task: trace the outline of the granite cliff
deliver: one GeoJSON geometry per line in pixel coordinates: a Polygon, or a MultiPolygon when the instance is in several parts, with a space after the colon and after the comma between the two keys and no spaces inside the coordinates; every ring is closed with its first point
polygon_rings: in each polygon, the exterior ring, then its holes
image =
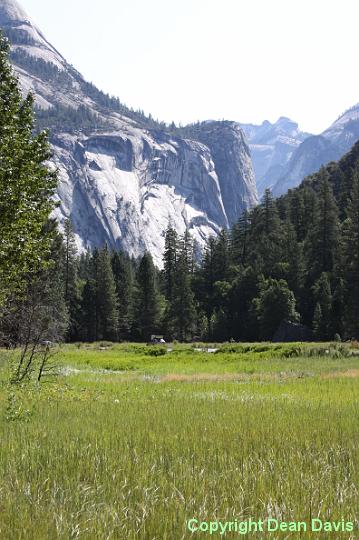
{"type": "Polygon", "coordinates": [[[234,223],[243,211],[257,204],[258,197],[249,149],[241,126],[234,122],[207,122],[202,124],[195,137],[180,136],[165,125],[156,123],[121,104],[119,100],[111,98],[86,81],[47,40],[15,0],[0,0],[0,26],[12,45],[12,62],[24,93],[31,91],[35,95],[39,126],[51,128],[52,164],[58,168],[60,180],[57,195],[59,206],[55,213],[61,225],[67,217],[72,220],[79,249],[100,246],[106,242],[110,247],[123,249],[135,257],[147,250],[153,255],[156,264],[160,266],[164,243],[164,232],[170,222],[181,234],[188,228],[200,250],[208,238],[234,223]]]}

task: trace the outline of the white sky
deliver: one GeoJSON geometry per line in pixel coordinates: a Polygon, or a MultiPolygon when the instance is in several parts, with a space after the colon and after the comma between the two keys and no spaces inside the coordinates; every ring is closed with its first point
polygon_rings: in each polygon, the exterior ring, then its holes
{"type": "Polygon", "coordinates": [[[206,119],[229,119],[244,122],[260,123],[265,119],[276,121],[279,116],[287,116],[298,122],[301,129],[315,133],[323,131],[346,109],[359,102],[359,0],[94,0],[18,0],[50,41],[85,77],[103,90],[119,97],[125,104],[145,111],[162,120],[186,123],[206,119]]]}

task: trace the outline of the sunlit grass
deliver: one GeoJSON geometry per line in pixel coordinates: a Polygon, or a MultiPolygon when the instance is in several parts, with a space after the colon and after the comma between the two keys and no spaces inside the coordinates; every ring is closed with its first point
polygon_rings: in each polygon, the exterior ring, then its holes
{"type": "MultiPolygon", "coordinates": [[[[5,422],[3,413],[0,422],[1,437],[0,539],[112,539],[175,540],[183,538],[205,538],[205,534],[191,535],[186,529],[186,520],[191,518],[231,520],[251,516],[256,519],[273,516],[288,521],[320,516],[325,520],[356,519],[359,497],[359,396],[358,357],[334,354],[334,347],[324,345],[330,353],[293,357],[283,355],[284,346],[275,350],[208,353],[192,351],[190,346],[156,357],[148,355],[145,346],[116,346],[103,351],[95,347],[64,346],[57,359],[60,368],[71,366],[79,371],[68,371],[55,382],[49,382],[22,397],[33,413],[29,421],[5,422]]],[[[295,538],[337,538],[332,534],[308,532],[289,536],[295,538]]],[[[359,535],[357,530],[353,533],[342,533],[340,537],[354,539],[359,535]]],[[[288,533],[275,533],[270,538],[288,538],[288,533]]],[[[3,386],[2,412],[5,406],[6,390],[3,386]]],[[[270,535],[253,534],[253,538],[266,538],[270,535]]],[[[238,534],[227,534],[226,538],[238,538],[238,534]]]]}

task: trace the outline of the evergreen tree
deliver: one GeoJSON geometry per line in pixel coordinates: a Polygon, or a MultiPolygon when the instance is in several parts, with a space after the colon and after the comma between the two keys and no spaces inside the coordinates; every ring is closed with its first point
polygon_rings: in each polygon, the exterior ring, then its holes
{"type": "Polygon", "coordinates": [[[112,268],[115,281],[116,291],[118,302],[118,336],[120,340],[128,340],[130,337],[133,313],[132,314],[133,286],[133,278],[131,264],[128,258],[122,252],[115,252],[112,256],[112,268]]]}
{"type": "Polygon", "coordinates": [[[338,248],[339,238],[339,230],[338,211],[328,179],[328,173],[323,167],[320,172],[319,183],[319,191],[317,199],[317,208],[312,229],[309,232],[306,243],[306,249],[307,265],[312,282],[316,281],[323,272],[331,272],[335,265],[338,248]]]}
{"type": "Polygon", "coordinates": [[[346,210],[348,207],[350,200],[350,195],[352,190],[354,170],[351,171],[351,175],[346,174],[339,168],[341,167],[336,166],[335,176],[334,181],[334,186],[338,186],[337,193],[337,197],[340,219],[343,220],[346,218],[346,210]]]}
{"type": "Polygon", "coordinates": [[[318,302],[315,307],[313,318],[313,322],[312,325],[314,336],[317,340],[321,340],[322,338],[323,317],[320,303],[318,302]]]}
{"type": "Polygon", "coordinates": [[[332,325],[332,297],[331,288],[328,275],[327,273],[323,273],[314,285],[314,294],[315,306],[316,304],[313,320],[313,328],[316,338],[322,340],[329,340],[333,338],[332,325]]]}
{"type": "Polygon", "coordinates": [[[250,251],[249,260],[250,264],[255,267],[258,273],[262,273],[266,276],[270,276],[275,265],[282,260],[282,237],[281,224],[276,205],[269,189],[267,189],[264,194],[263,201],[252,213],[251,226],[250,251]]]}
{"type": "Polygon", "coordinates": [[[262,216],[263,218],[261,224],[263,227],[265,234],[267,238],[272,234],[277,232],[278,227],[279,223],[279,218],[274,199],[269,188],[268,187],[265,191],[262,204],[262,216]]]}
{"type": "Polygon", "coordinates": [[[107,247],[99,251],[95,249],[90,260],[90,264],[89,277],[86,281],[83,290],[82,298],[83,328],[84,339],[91,341],[96,341],[104,339],[116,341],[118,333],[118,317],[116,287],[111,265],[111,258],[107,247]]]}
{"type": "Polygon", "coordinates": [[[303,193],[299,191],[295,191],[289,193],[289,217],[292,224],[295,230],[297,240],[300,242],[304,240],[306,234],[305,217],[305,206],[304,202],[303,193]]]}
{"type": "Polygon", "coordinates": [[[51,243],[54,232],[50,229],[46,229],[45,225],[54,206],[52,199],[57,180],[56,173],[50,172],[45,164],[50,156],[46,133],[33,136],[34,127],[33,98],[31,94],[23,100],[18,82],[12,72],[8,57],[9,49],[7,41],[0,34],[0,228],[1,232],[0,251],[0,305],[13,290],[18,290],[26,285],[25,276],[39,271],[45,266],[50,255],[51,243]]]}
{"type": "Polygon", "coordinates": [[[159,331],[161,310],[160,299],[157,282],[155,269],[151,255],[149,253],[145,253],[141,260],[137,273],[137,289],[135,292],[135,306],[134,333],[136,337],[144,341],[148,341],[152,334],[159,331]]]}
{"type": "Polygon", "coordinates": [[[286,220],[283,224],[282,228],[283,230],[283,261],[284,269],[282,277],[287,281],[289,288],[294,292],[296,299],[301,299],[305,269],[302,244],[298,242],[297,235],[295,228],[290,221],[286,220]]]}
{"type": "Polygon", "coordinates": [[[214,258],[215,246],[215,237],[210,237],[204,250],[202,265],[195,280],[195,290],[202,310],[206,315],[209,323],[213,310],[213,298],[215,278],[214,258]]]}
{"type": "Polygon", "coordinates": [[[229,278],[230,262],[230,243],[227,231],[224,228],[219,234],[214,243],[214,247],[212,257],[212,266],[214,284],[217,281],[224,281],[229,278]]]}
{"type": "Polygon", "coordinates": [[[116,290],[116,286],[111,264],[111,257],[106,245],[99,253],[97,272],[97,283],[96,283],[98,322],[97,334],[96,339],[105,339],[115,341],[118,336],[118,311],[116,290]]]}
{"type": "Polygon", "coordinates": [[[8,298],[0,320],[0,339],[10,345],[22,347],[18,371],[17,382],[29,373],[33,357],[41,354],[41,340],[63,341],[68,325],[68,314],[64,296],[64,247],[61,235],[56,232],[56,224],[55,220],[49,220],[46,226],[47,230],[52,232],[53,236],[50,254],[50,265],[36,273],[31,273],[26,276],[26,287],[21,295],[14,294],[8,298]],[[33,353],[27,355],[29,348],[33,353]],[[29,362],[28,368],[24,367],[29,362]]]}
{"type": "Polygon", "coordinates": [[[81,300],[80,285],[78,275],[78,264],[76,244],[71,222],[70,220],[66,220],[64,226],[64,289],[64,296],[69,315],[69,326],[67,336],[68,340],[73,341],[79,338],[80,324],[80,308],[81,300]]]}
{"type": "Polygon", "coordinates": [[[332,312],[331,319],[332,331],[333,335],[338,335],[342,338],[345,334],[345,315],[346,311],[345,294],[345,287],[343,278],[337,277],[336,283],[333,295],[332,304],[332,312]]]}
{"type": "Polygon", "coordinates": [[[165,248],[163,258],[164,267],[163,271],[164,289],[165,295],[167,300],[171,301],[173,297],[174,286],[177,263],[178,240],[178,236],[176,232],[170,224],[166,230],[165,239],[165,248]]]}
{"type": "Polygon", "coordinates": [[[91,251],[88,249],[85,253],[81,253],[81,254],[78,261],[78,276],[80,280],[84,281],[84,282],[90,278],[91,270],[91,251]]]}
{"type": "Polygon", "coordinates": [[[94,279],[88,278],[85,283],[82,291],[81,310],[81,318],[80,335],[82,340],[88,342],[93,342],[97,340],[97,326],[96,285],[94,279]]]}
{"type": "Polygon", "coordinates": [[[263,283],[262,289],[258,297],[253,300],[253,310],[259,324],[259,338],[265,340],[271,340],[280,324],[283,320],[294,321],[298,321],[299,316],[295,309],[296,304],[293,292],[289,290],[287,283],[283,280],[274,280],[270,278],[263,283]]]}
{"type": "Polygon", "coordinates": [[[343,226],[343,258],[345,299],[346,311],[345,319],[346,325],[346,332],[349,337],[359,338],[359,174],[357,171],[353,178],[353,188],[347,213],[348,217],[343,226]]]}
{"type": "Polygon", "coordinates": [[[188,273],[192,275],[194,271],[194,243],[190,233],[187,228],[185,232],[179,241],[179,253],[182,258],[188,273]]]}
{"type": "Polygon", "coordinates": [[[214,341],[224,342],[228,340],[228,324],[227,315],[224,310],[221,308],[214,312],[211,321],[211,332],[210,339],[214,341]]]}
{"type": "Polygon", "coordinates": [[[253,299],[258,296],[262,286],[263,280],[263,276],[257,273],[253,267],[249,266],[242,271],[234,279],[231,284],[231,288],[228,295],[228,310],[231,314],[231,327],[229,331],[230,336],[241,341],[249,341],[258,339],[258,330],[256,318],[252,316],[251,307],[253,299]]]}
{"type": "Polygon", "coordinates": [[[306,186],[301,190],[303,195],[304,213],[304,218],[303,223],[304,233],[303,240],[313,228],[314,224],[317,214],[317,196],[313,189],[306,186]]]}
{"type": "Polygon", "coordinates": [[[249,241],[250,227],[250,213],[246,210],[239,219],[237,223],[233,227],[231,233],[231,258],[234,264],[239,265],[246,265],[247,261],[248,245],[249,241]]]}
{"type": "Polygon", "coordinates": [[[188,247],[190,243],[186,234],[181,243],[182,247],[178,255],[174,288],[173,293],[173,297],[170,303],[170,311],[172,326],[176,337],[182,341],[190,340],[194,334],[195,330],[196,312],[195,307],[194,296],[191,287],[191,258],[188,247]]]}

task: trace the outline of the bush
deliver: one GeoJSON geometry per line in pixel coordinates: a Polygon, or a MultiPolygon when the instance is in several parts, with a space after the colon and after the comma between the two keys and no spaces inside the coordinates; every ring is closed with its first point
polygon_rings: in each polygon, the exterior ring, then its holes
{"type": "Polygon", "coordinates": [[[157,356],[162,356],[166,355],[167,351],[168,350],[164,347],[159,347],[153,346],[155,347],[149,347],[147,351],[146,352],[147,355],[152,356],[159,357],[157,356]]]}

